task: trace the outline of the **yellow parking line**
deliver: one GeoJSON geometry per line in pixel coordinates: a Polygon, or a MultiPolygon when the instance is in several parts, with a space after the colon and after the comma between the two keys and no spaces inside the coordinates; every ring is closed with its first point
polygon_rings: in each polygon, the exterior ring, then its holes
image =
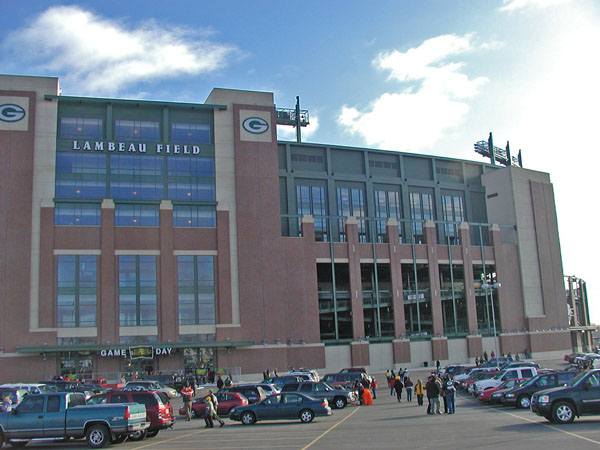
{"type": "Polygon", "coordinates": [[[305,450],[312,446],[315,443],[339,425],[348,419],[357,412],[362,407],[358,406],[352,413],[347,416],[342,420],[338,422],[324,432],[304,447],[300,450],[305,450]]]}
{"type": "Polygon", "coordinates": [[[153,446],[160,445],[164,444],[164,443],[173,441],[185,438],[186,437],[192,436],[209,431],[210,430],[199,430],[201,431],[197,431],[190,433],[161,441],[156,441],[158,442],[143,445],[136,447],[133,448],[133,450],[137,450],[153,446]]]}
{"type": "MultiPolygon", "coordinates": [[[[536,420],[531,419],[512,413],[505,411],[494,409],[490,406],[486,405],[482,405],[492,410],[501,413],[526,421],[537,424],[568,435],[590,442],[600,445],[600,441],[598,441],[564,430],[553,425],[542,423],[536,420]]],[[[476,402],[468,398],[467,399],[469,402],[477,404],[476,402]]]]}

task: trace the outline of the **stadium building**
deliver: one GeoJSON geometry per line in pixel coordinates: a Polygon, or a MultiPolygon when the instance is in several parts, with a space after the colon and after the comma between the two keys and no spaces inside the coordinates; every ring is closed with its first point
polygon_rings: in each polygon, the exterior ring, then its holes
{"type": "Polygon", "coordinates": [[[472,360],[486,352],[522,354],[527,351],[537,358],[561,356],[572,349],[553,190],[549,174],[514,166],[363,148],[276,141],[276,124],[285,119],[285,111],[278,115],[272,93],[214,89],[204,104],[60,96],[57,78],[1,75],[0,84],[0,379],[33,381],[59,374],[111,379],[137,372],[202,372],[211,367],[244,374],[260,373],[267,368],[312,367],[324,372],[352,365],[380,369],[472,360]]]}

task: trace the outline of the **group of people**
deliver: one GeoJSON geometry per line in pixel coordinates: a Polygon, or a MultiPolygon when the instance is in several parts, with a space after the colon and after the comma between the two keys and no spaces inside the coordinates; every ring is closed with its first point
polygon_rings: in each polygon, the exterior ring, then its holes
{"type": "Polygon", "coordinates": [[[375,377],[368,377],[363,373],[360,380],[355,380],[354,382],[353,389],[358,393],[359,403],[362,405],[368,405],[372,404],[372,400],[376,399],[376,395],[377,383],[375,377]]]}
{"type": "MultiPolygon", "coordinates": [[[[449,414],[455,414],[455,402],[456,390],[453,381],[446,377],[440,377],[438,371],[430,375],[425,386],[425,390],[427,394],[428,402],[427,414],[433,415],[437,414],[441,414],[440,397],[442,397],[444,406],[444,413],[449,414]]],[[[421,380],[418,381],[420,384],[421,380]]]]}
{"type": "Polygon", "coordinates": [[[390,395],[396,395],[398,402],[401,402],[403,390],[406,390],[406,398],[408,402],[412,402],[413,394],[413,390],[420,404],[422,404],[422,398],[423,394],[422,389],[422,384],[419,379],[417,387],[408,375],[408,370],[400,368],[397,374],[395,374],[393,369],[386,371],[386,378],[388,385],[390,388],[390,395]],[[419,395],[421,396],[419,401],[419,395]]]}
{"type": "MultiPolygon", "coordinates": [[[[204,416],[205,424],[205,428],[214,428],[214,421],[219,422],[221,428],[226,424],[218,415],[217,409],[218,407],[218,402],[217,398],[214,394],[213,390],[209,390],[207,395],[204,397],[205,411],[204,416]]],[[[181,392],[183,399],[186,421],[190,421],[192,417],[192,405],[194,393],[192,386],[187,382],[182,389],[181,392]]]]}

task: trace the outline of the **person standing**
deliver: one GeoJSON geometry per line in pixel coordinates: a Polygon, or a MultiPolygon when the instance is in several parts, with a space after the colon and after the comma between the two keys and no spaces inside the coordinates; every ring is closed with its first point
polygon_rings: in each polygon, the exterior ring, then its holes
{"type": "Polygon", "coordinates": [[[484,351],[483,357],[486,363],[487,361],[488,363],[488,356],[487,351],[484,351]]]}
{"type": "Polygon", "coordinates": [[[439,374],[440,368],[440,362],[438,359],[436,362],[436,369],[439,374]]]}
{"type": "Polygon", "coordinates": [[[418,406],[423,406],[424,386],[421,379],[418,379],[416,384],[414,388],[414,392],[417,397],[418,406]]]}
{"type": "Polygon", "coordinates": [[[194,392],[193,388],[192,388],[187,381],[184,386],[180,392],[181,392],[183,399],[184,409],[185,411],[186,421],[190,421],[191,419],[192,404],[194,392]]]}
{"type": "Polygon", "coordinates": [[[412,402],[413,390],[413,386],[414,384],[410,378],[411,377],[406,376],[404,382],[404,386],[406,390],[407,402],[412,402]]]}
{"type": "Polygon", "coordinates": [[[223,388],[224,384],[224,383],[221,376],[219,375],[216,383],[217,389],[220,390],[223,388]]]}
{"type": "Polygon", "coordinates": [[[377,382],[374,376],[373,376],[371,380],[371,385],[370,385],[373,395],[373,399],[376,399],[376,394],[377,382]]]}
{"type": "Polygon", "coordinates": [[[439,397],[440,393],[439,385],[436,381],[434,376],[430,376],[427,383],[425,387],[427,395],[429,401],[428,414],[441,414],[440,409],[439,397]]]}
{"type": "Polygon", "coordinates": [[[446,383],[445,390],[446,394],[446,402],[448,409],[448,414],[454,414],[455,410],[455,388],[454,383],[450,380],[449,379],[446,383]]]}
{"type": "Polygon", "coordinates": [[[394,383],[394,390],[395,390],[398,402],[401,402],[402,392],[403,388],[403,384],[400,378],[400,376],[396,376],[394,383]]]}

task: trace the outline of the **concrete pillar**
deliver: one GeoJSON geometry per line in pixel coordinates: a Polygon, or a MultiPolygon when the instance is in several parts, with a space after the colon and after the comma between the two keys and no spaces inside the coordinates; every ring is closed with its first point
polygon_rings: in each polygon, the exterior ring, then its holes
{"type": "Polygon", "coordinates": [[[351,300],[352,308],[353,339],[358,340],[365,337],[362,290],[360,260],[360,254],[358,248],[358,221],[356,217],[348,217],[345,224],[347,240],[351,300]]]}
{"type": "Polygon", "coordinates": [[[118,269],[115,254],[115,205],[113,199],[104,199],[101,206],[101,241],[100,274],[99,279],[100,287],[98,328],[99,344],[105,344],[109,342],[114,344],[119,342],[119,309],[117,283],[118,269]]]}
{"type": "Polygon", "coordinates": [[[393,295],[394,320],[395,338],[402,339],[406,334],[406,329],[404,307],[402,287],[402,279],[401,262],[398,239],[398,222],[394,219],[389,219],[386,223],[386,228],[388,241],[390,260],[390,267],[393,295]]]}
{"type": "Polygon", "coordinates": [[[432,311],[433,331],[433,336],[440,336],[444,334],[443,325],[439,272],[438,261],[438,250],[436,234],[436,227],[434,221],[429,220],[424,223],[424,231],[426,242],[428,264],[430,284],[431,307],[432,311]]]}
{"type": "Polygon", "coordinates": [[[159,338],[159,342],[178,341],[178,317],[177,270],[176,259],[174,255],[173,218],[173,206],[171,200],[162,200],[160,204],[160,267],[159,303],[158,305],[159,315],[158,330],[159,338]]]}
{"type": "Polygon", "coordinates": [[[459,226],[459,236],[461,247],[462,259],[463,261],[465,294],[467,309],[468,329],[470,334],[473,335],[477,333],[477,320],[476,303],[473,268],[471,251],[470,230],[468,222],[462,222],[459,226]]]}

